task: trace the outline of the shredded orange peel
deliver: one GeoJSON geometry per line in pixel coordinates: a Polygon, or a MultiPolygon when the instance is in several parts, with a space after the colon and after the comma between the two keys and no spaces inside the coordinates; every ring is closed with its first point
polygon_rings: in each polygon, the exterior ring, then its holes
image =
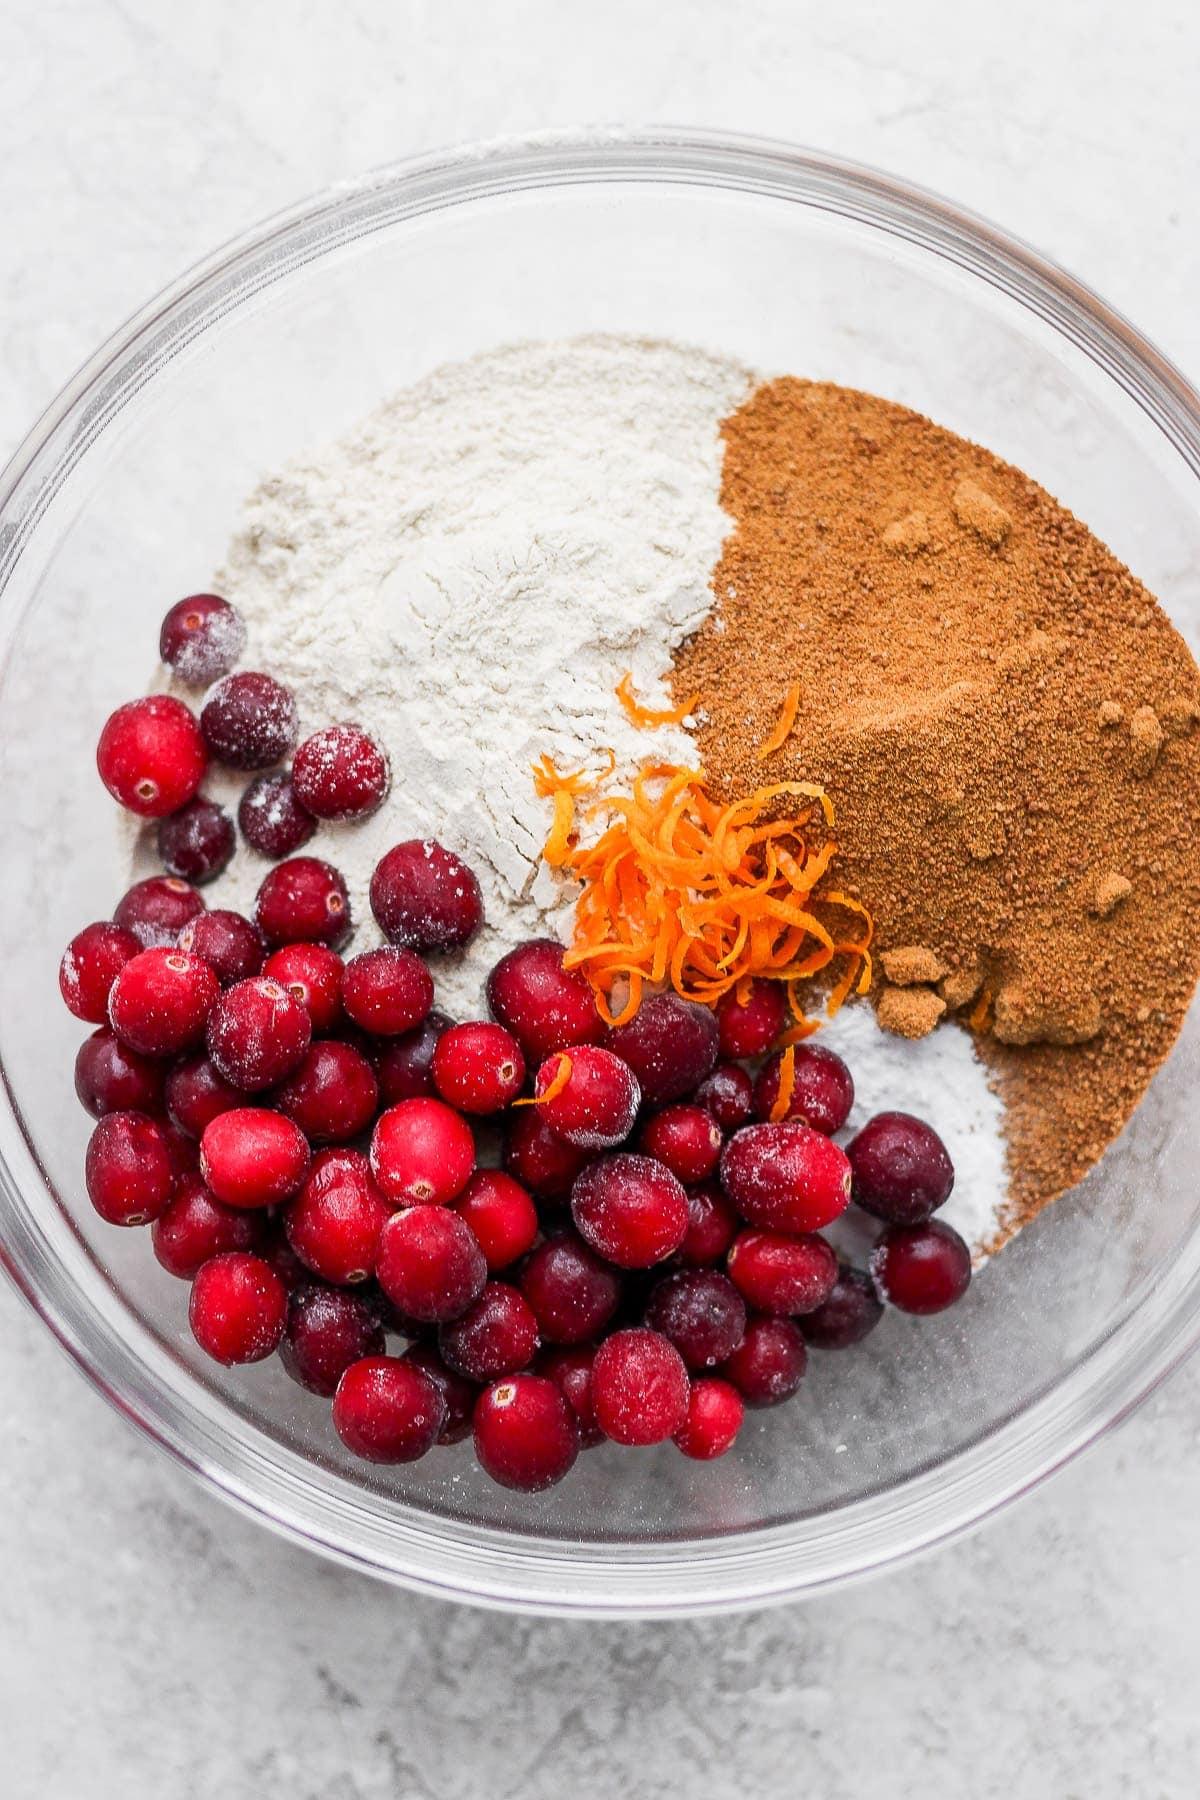
{"type": "Polygon", "coordinates": [[[699,701],[699,694],[695,693],[683,704],[673,709],[657,709],[646,706],[638,699],[634,690],[631,672],[626,672],[614,691],[625,713],[634,725],[648,729],[680,724],[694,709],[699,701]]]}
{"type": "Polygon", "coordinates": [[[784,1049],[780,1060],[778,1093],[769,1113],[769,1122],[780,1122],[787,1119],[795,1087],[795,1051],[794,1042],[788,1044],[784,1049]]]}
{"type": "Polygon", "coordinates": [[[770,734],[759,747],[756,758],[761,762],[780,749],[788,739],[795,724],[799,708],[800,686],[798,682],[792,685],[784,699],[776,725],[770,734]]]}
{"type": "Polygon", "coordinates": [[[534,1096],[518,1099],[513,1104],[517,1106],[546,1104],[561,1094],[570,1081],[573,1070],[572,1060],[566,1052],[560,1052],[554,1076],[544,1091],[534,1096]]]}

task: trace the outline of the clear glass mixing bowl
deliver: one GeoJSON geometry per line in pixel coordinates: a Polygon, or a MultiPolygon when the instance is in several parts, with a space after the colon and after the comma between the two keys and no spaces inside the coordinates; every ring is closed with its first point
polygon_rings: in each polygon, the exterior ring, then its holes
{"type": "Polygon", "coordinates": [[[265,226],[192,273],[102,348],[32,433],[0,482],[0,1062],[0,1235],[9,1272],[86,1374],[144,1431],[236,1505],[338,1559],[433,1592],[504,1606],[620,1615],[760,1604],[864,1573],[955,1533],[1027,1488],[1125,1414],[1192,1345],[1200,1322],[1195,1017],[1130,1128],[1083,1186],[1041,1218],[941,1321],[891,1318],[858,1353],[817,1360],[801,1401],[753,1419],[734,1455],[705,1467],[673,1452],[588,1454],[565,1485],[534,1501],[490,1486],[462,1448],[397,1472],[371,1472],[340,1454],[324,1404],[301,1393],[274,1364],[224,1375],[200,1357],[185,1326],[186,1289],[157,1270],[145,1235],[108,1229],[90,1213],[80,1175],[88,1125],[70,1090],[78,1028],[57,1002],[54,974],[63,943],[122,886],[113,815],[91,768],[97,728],[111,708],[146,684],[163,605],[202,584],[221,554],[240,498],[265,467],[344,428],[385,393],[437,365],[507,341],[602,330],[669,336],[737,355],[758,368],[836,379],[910,404],[1025,468],[1091,525],[1157,592],[1194,649],[1200,625],[1200,411],[1195,394],[1137,334],[1065,275],[981,223],[884,177],[772,144],[662,133],[558,136],[428,158],[337,190],[265,226]]]}

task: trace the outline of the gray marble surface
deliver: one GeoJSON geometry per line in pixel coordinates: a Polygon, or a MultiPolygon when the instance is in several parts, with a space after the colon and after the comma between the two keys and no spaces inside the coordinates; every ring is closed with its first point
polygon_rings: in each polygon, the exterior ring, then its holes
{"type": "MultiPolygon", "coordinates": [[[[903,1572],[775,1614],[675,1625],[570,1625],[501,1618],[407,1597],[325,1566],[232,1516],[139,1442],[86,1388],[11,1292],[0,1290],[0,1791],[7,1800],[242,1800],[276,1793],[311,1800],[708,1794],[811,1791],[826,1800],[1017,1796],[1022,1800],[1182,1800],[1200,1788],[1200,1550],[1200,1369],[1193,1365],[1092,1456],[980,1533],[903,1572]]],[[[180,268],[266,211],[365,166],[455,139],[583,120],[660,119],[771,132],[887,166],[990,214],[1092,282],[1191,373],[1200,376],[1196,108],[1200,15],[1182,0],[1145,0],[1138,8],[1023,0],[986,10],[955,1],[660,0],[657,6],[518,0],[490,9],[462,0],[210,0],[201,8],[128,0],[7,0],[0,8],[0,208],[0,451],[7,451],[94,343],[180,268]]]]}

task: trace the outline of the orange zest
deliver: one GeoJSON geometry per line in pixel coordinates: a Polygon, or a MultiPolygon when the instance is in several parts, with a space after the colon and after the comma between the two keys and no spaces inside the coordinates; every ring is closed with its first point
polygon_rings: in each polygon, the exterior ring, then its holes
{"type": "Polygon", "coordinates": [[[756,758],[760,761],[764,760],[782,747],[790,735],[795,723],[799,707],[800,685],[797,681],[792,685],[784,699],[776,725],[766,740],[759,747],[756,758]]]}
{"type": "Polygon", "coordinates": [[[680,724],[699,703],[699,694],[695,693],[683,704],[673,709],[657,709],[648,707],[638,700],[633,687],[631,672],[627,672],[616,686],[614,692],[627,716],[635,726],[648,729],[680,724]]]}
{"type": "Polygon", "coordinates": [[[554,1076],[543,1092],[534,1096],[519,1099],[514,1102],[514,1106],[539,1105],[544,1104],[554,1099],[561,1094],[569,1082],[573,1071],[572,1059],[564,1052],[560,1052],[557,1066],[554,1076]]]}
{"type": "Polygon", "coordinates": [[[780,1122],[787,1119],[795,1085],[795,1053],[794,1044],[788,1044],[783,1051],[779,1068],[779,1086],[777,1096],[769,1112],[769,1122],[780,1122]]]}
{"type": "Polygon", "coordinates": [[[533,767],[535,792],[541,797],[552,799],[554,809],[552,829],[543,849],[543,858],[551,868],[562,868],[565,863],[574,838],[577,798],[596,792],[615,766],[615,754],[608,750],[608,768],[597,776],[587,777],[582,769],[566,774],[560,773],[549,755],[545,753],[533,767]]]}

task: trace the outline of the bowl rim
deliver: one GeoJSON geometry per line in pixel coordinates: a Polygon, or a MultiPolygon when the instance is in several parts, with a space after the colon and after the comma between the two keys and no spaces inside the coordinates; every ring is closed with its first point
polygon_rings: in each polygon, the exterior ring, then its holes
{"type": "MultiPolygon", "coordinates": [[[[221,1498],[287,1537],[341,1563],[420,1591],[506,1610],[604,1617],[684,1615],[767,1605],[852,1580],[916,1555],[973,1527],[1037,1485],[1133,1412],[1200,1342],[1200,1234],[1107,1333],[1036,1399],[937,1466],[908,1477],[884,1497],[867,1496],[832,1514],[720,1536],[624,1546],[525,1536],[400,1506],[372,1520],[368,1490],[355,1502],[315,1490],[298,1455],[235,1439],[185,1402],[74,1286],[66,1292],[8,1161],[0,1160],[0,1264],[78,1367],[119,1412],[221,1498]]],[[[60,484],[119,410],[165,363],[218,318],[307,263],[387,224],[503,194],[609,182],[678,183],[789,200],[882,230],[963,268],[1040,317],[1122,387],[1167,439],[1191,475],[1200,478],[1200,396],[1178,369],[1090,289],[1026,244],[934,193],[864,165],[765,138],[695,129],[604,127],[504,137],[403,159],[332,187],[266,218],[194,265],[112,334],[65,385],[0,472],[0,594],[60,484]]],[[[21,1135],[24,1123],[5,1079],[6,1098],[21,1135]]]]}

